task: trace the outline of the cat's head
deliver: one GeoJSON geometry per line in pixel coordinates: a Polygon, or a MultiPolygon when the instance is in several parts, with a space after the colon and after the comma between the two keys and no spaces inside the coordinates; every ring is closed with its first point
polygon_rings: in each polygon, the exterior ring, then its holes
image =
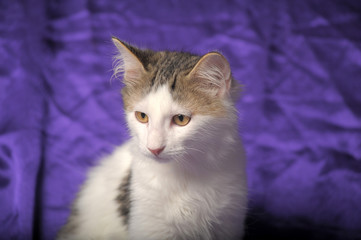
{"type": "Polygon", "coordinates": [[[139,151],[145,155],[159,161],[170,161],[186,155],[193,156],[200,154],[210,154],[223,144],[218,141],[232,141],[231,136],[223,136],[230,127],[234,133],[238,131],[233,127],[236,121],[235,108],[233,107],[232,94],[238,86],[232,77],[229,64],[223,55],[217,52],[211,52],[201,56],[182,52],[178,52],[142,50],[121,41],[116,38],[112,39],[118,50],[114,72],[115,76],[122,73],[124,86],[122,90],[123,101],[129,128],[132,136],[138,143],[139,151]]]}

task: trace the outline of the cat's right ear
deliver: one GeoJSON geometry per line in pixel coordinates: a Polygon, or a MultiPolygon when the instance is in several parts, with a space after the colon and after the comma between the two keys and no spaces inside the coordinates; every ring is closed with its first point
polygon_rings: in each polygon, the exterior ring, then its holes
{"type": "Polygon", "coordinates": [[[214,96],[218,96],[223,97],[229,94],[232,80],[230,67],[228,62],[225,57],[221,54],[217,52],[210,52],[202,57],[188,75],[190,79],[197,83],[199,89],[208,93],[214,96]]]}
{"type": "Polygon", "coordinates": [[[123,81],[126,86],[135,86],[139,82],[142,77],[142,75],[145,71],[144,66],[138,58],[134,53],[135,48],[124,42],[115,37],[112,37],[112,41],[117,48],[119,53],[115,57],[114,76],[123,75],[123,81]]]}

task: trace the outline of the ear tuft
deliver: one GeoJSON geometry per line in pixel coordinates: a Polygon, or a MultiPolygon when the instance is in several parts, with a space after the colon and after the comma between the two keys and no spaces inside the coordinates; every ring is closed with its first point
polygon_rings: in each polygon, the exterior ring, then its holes
{"type": "Polygon", "coordinates": [[[202,57],[195,66],[189,75],[192,81],[196,81],[200,89],[205,91],[213,95],[222,97],[228,93],[230,89],[231,83],[231,72],[230,67],[228,62],[224,56],[217,52],[210,52],[202,57]]]}
{"type": "Polygon", "coordinates": [[[115,46],[117,47],[118,53],[115,57],[114,66],[114,72],[113,76],[118,77],[122,75],[124,84],[128,86],[134,86],[141,78],[142,74],[145,70],[142,63],[139,59],[134,53],[135,48],[124,42],[115,37],[112,37],[112,40],[115,46]]]}

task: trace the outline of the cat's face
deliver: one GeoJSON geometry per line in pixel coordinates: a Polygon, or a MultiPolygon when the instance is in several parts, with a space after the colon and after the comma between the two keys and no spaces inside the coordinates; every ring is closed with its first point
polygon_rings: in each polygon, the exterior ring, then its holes
{"type": "Polygon", "coordinates": [[[167,161],[198,152],[204,153],[205,149],[216,143],[215,139],[221,130],[222,122],[229,112],[229,107],[232,103],[229,92],[233,85],[228,62],[218,53],[209,53],[202,57],[186,53],[170,52],[155,52],[148,50],[139,50],[116,39],[112,39],[120,52],[117,58],[120,62],[115,69],[115,74],[121,71],[124,75],[123,81],[125,85],[122,92],[127,121],[133,138],[137,141],[140,152],[146,156],[153,158],[159,161],[167,161]]]}
{"type": "Polygon", "coordinates": [[[168,85],[164,85],[151,92],[135,105],[133,111],[127,112],[127,116],[128,124],[133,136],[137,140],[140,151],[147,156],[164,161],[176,158],[190,152],[192,149],[191,142],[197,138],[197,130],[206,127],[208,117],[197,114],[176,102],[172,97],[168,85]]]}

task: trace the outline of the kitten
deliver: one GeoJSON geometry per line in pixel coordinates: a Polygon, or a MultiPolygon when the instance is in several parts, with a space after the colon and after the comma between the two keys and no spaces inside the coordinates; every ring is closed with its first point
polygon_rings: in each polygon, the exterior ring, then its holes
{"type": "Polygon", "coordinates": [[[113,154],[103,159],[99,165],[92,169],[73,206],[72,212],[67,223],[59,232],[58,239],[127,239],[142,240],[183,239],[220,239],[224,240],[241,239],[243,235],[247,201],[247,189],[245,167],[245,156],[241,141],[238,136],[237,113],[232,99],[237,91],[236,81],[232,78],[229,63],[219,52],[211,52],[201,57],[196,55],[180,52],[141,50],[113,37],[113,41],[119,52],[116,58],[115,75],[123,74],[123,83],[122,96],[131,139],[115,150],[113,154]]]}

